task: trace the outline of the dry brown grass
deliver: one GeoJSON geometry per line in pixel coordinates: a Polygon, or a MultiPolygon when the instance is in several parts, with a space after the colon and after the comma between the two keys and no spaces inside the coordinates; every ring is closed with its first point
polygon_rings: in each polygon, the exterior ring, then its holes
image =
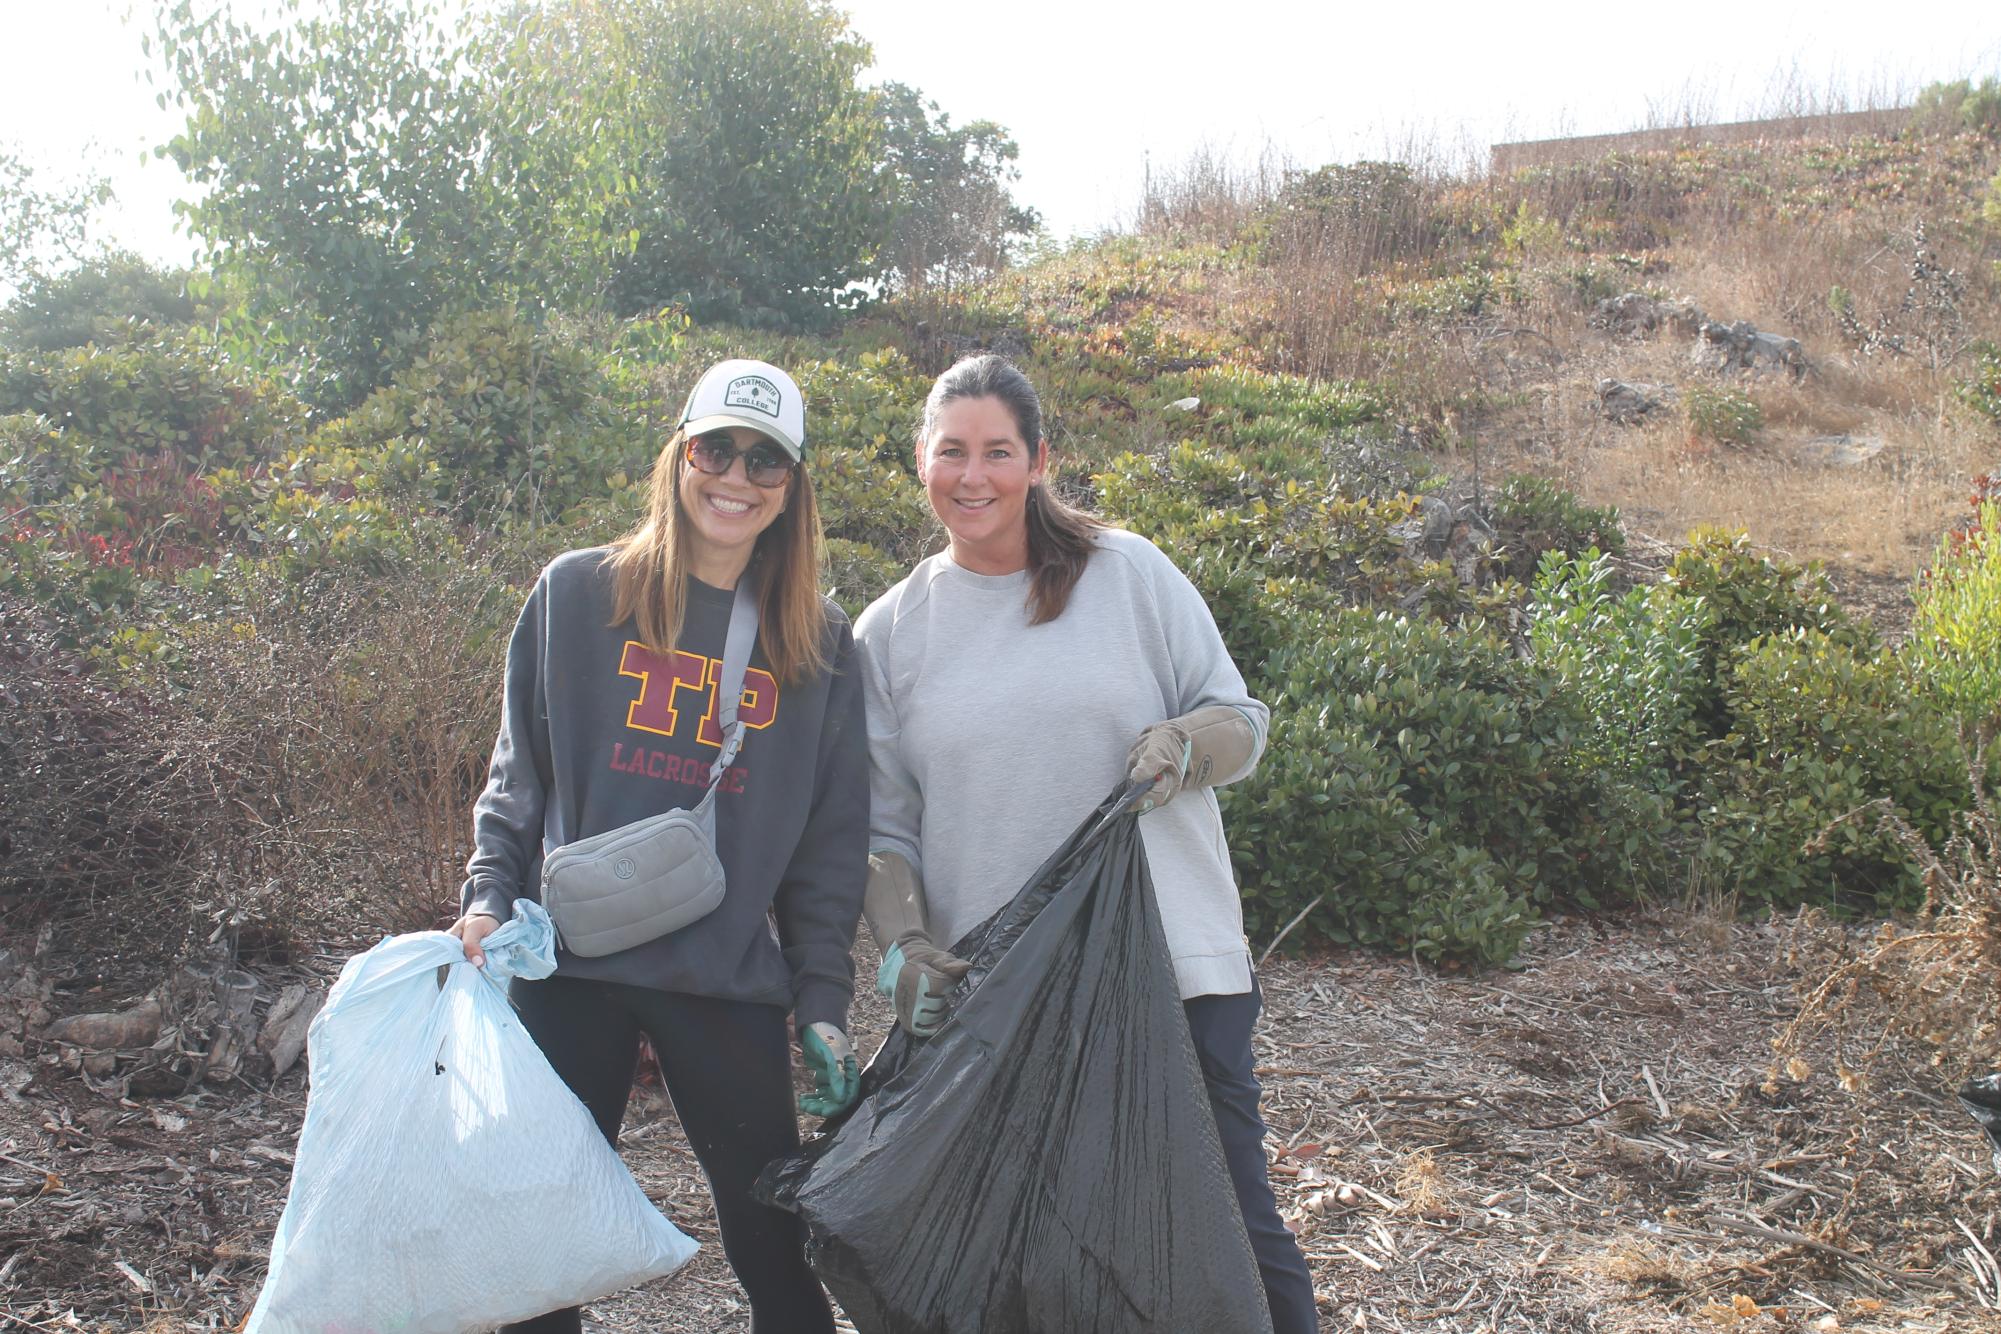
{"type": "MultiPolygon", "coordinates": [[[[1453,173],[1420,144],[1397,166],[1361,164],[1305,176],[1270,165],[1237,173],[1212,154],[1157,178],[1143,229],[1162,236],[1238,237],[1255,217],[1262,262],[1219,272],[1195,321],[1231,324],[1272,368],[1320,377],[1370,380],[1391,388],[1408,423],[1449,451],[1440,460],[1448,470],[1550,475],[1595,504],[1617,504],[1637,531],[1674,542],[1700,524],[1748,531],[1754,541],[1887,588],[1919,570],[1962,501],[1971,478],[1996,466],[2001,440],[1954,402],[1955,353],[1978,332],[2001,329],[2001,277],[1994,235],[1968,223],[1970,195],[2001,167],[2001,146],[1973,136],[1864,140],[1639,153],[1499,177],[1453,173]],[[1749,446],[1725,449],[1694,438],[1674,411],[1629,428],[1603,420],[1594,393],[1603,376],[1682,388],[1705,380],[1681,334],[1633,342],[1590,327],[1579,276],[1689,298],[1711,317],[1800,338],[1813,370],[1802,383],[1767,378],[1746,384],[1765,422],[1749,446]],[[1471,312],[1414,308],[1412,294],[1472,267],[1505,275],[1508,297],[1471,312]],[[1908,308],[1920,223],[1928,257],[1959,276],[1946,311],[1908,308]],[[1864,355],[1853,332],[1886,320],[1905,353],[1864,355]],[[1829,462],[1823,440],[1839,436],[1881,450],[1862,462],[1829,462]],[[1855,319],[1837,313],[1838,290],[1855,319]]],[[[1793,91],[1778,102],[1810,114],[1837,104],[1793,91]]]]}

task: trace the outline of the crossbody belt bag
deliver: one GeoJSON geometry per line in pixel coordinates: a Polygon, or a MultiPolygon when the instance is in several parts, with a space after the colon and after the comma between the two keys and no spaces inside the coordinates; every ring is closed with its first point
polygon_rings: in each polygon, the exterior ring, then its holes
{"type": "Polygon", "coordinates": [[[687,926],[720,906],[726,891],[725,873],[715,850],[715,801],[719,783],[741,747],[744,729],[739,713],[743,683],[759,620],[748,570],[738,582],[729,622],[716,704],[724,745],[712,768],[704,798],[693,809],[675,809],[561,846],[547,855],[542,870],[541,901],[553,921],[563,946],[576,956],[597,957],[632,948],[687,926]]]}

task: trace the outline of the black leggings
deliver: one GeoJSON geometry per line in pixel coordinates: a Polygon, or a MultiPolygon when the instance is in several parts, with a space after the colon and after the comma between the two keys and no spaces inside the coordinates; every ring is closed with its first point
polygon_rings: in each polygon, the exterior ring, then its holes
{"type": "MultiPolygon", "coordinates": [[[[750,1301],[753,1334],[813,1334],[834,1330],[828,1299],[804,1260],[804,1227],[794,1215],[752,1202],[749,1187],[766,1164],[798,1145],[785,1012],[780,1007],[656,991],[627,985],[556,977],[540,981],[514,980],[509,990],[524,1025],[566,1084],[589,1109],[607,1140],[615,1146],[635,1071],[640,1032],[651,1040],[677,1115],[711,1186],[725,1252],[750,1301]]],[[[570,1308],[504,1327],[516,1334],[578,1334],[581,1312],[570,1308]]]]}

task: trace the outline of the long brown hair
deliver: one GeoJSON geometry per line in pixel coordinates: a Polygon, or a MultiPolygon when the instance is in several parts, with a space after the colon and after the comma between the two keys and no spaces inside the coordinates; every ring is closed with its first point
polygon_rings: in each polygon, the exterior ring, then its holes
{"type": "MultiPolygon", "coordinates": [[[[821,525],[809,472],[803,464],[793,470],[790,499],[777,519],[759,536],[750,566],[742,577],[755,579],[760,616],[758,639],[775,676],[786,685],[807,679],[827,668],[825,607],[820,595],[821,525]]],[[[681,631],[685,612],[685,578],[690,568],[691,524],[679,501],[680,479],[687,466],[685,433],[677,430],[663,449],[653,471],[647,513],[638,527],[613,542],[608,562],[614,572],[614,626],[631,618],[644,645],[655,652],[672,652],[681,631]]]]}
{"type": "MultiPolygon", "coordinates": [[[[1095,547],[1094,533],[1110,526],[1060,500],[1049,485],[1046,479],[1029,487],[1024,509],[1027,532],[1030,625],[1042,624],[1060,617],[1095,547]]],[[[991,353],[965,357],[938,377],[927,397],[916,444],[921,457],[937,427],[937,419],[946,405],[960,399],[993,398],[1006,407],[1031,455],[1031,463],[1048,460],[1039,397],[1026,376],[1005,358],[991,353]]]]}

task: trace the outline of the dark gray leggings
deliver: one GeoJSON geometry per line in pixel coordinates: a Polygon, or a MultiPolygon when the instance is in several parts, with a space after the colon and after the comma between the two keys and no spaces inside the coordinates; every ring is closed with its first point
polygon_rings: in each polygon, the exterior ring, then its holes
{"type": "MultiPolygon", "coordinates": [[[[678,994],[619,984],[556,977],[540,981],[514,980],[509,991],[527,1030],[615,1147],[636,1067],[639,1034],[652,1041],[677,1116],[709,1181],[725,1253],[750,1301],[753,1334],[830,1334],[834,1327],[827,1296],[803,1259],[804,1227],[794,1215],[752,1202],[749,1187],[766,1164],[798,1147],[786,1015],[780,1007],[678,994]]],[[[578,1334],[581,1312],[571,1308],[505,1327],[516,1334],[578,1334]]]]}

